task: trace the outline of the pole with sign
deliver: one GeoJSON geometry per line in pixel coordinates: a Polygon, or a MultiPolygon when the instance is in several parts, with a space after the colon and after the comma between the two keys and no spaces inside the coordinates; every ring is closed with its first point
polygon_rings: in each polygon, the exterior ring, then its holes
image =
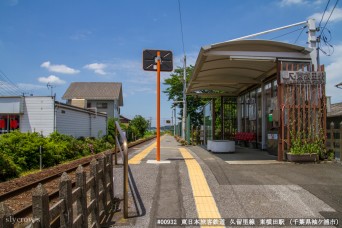
{"type": "Polygon", "coordinates": [[[171,51],[159,50],[144,50],[143,53],[143,69],[147,71],[157,71],[157,79],[156,88],[157,92],[156,107],[157,116],[156,121],[157,121],[156,125],[157,129],[157,138],[156,159],[158,161],[160,161],[160,72],[163,71],[172,71],[173,69],[173,62],[172,53],[171,51]]]}

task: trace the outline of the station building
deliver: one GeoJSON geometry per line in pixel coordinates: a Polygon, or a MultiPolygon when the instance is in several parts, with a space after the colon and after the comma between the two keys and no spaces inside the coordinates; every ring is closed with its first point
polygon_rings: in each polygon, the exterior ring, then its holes
{"type": "Polygon", "coordinates": [[[316,38],[312,36],[311,47],[304,47],[281,42],[265,40],[234,40],[202,47],[198,55],[194,71],[187,88],[187,94],[213,99],[204,107],[204,144],[209,140],[234,140],[237,134],[246,133],[253,136],[249,140],[257,148],[266,150],[271,154],[276,155],[278,160],[286,160],[286,154],[291,146],[291,132],[301,132],[309,139],[317,136],[326,137],[326,114],[325,77],[324,66],[317,66],[316,38]],[[215,112],[215,105],[220,102],[220,113],[215,112]],[[219,122],[219,129],[215,128],[219,122]]]}

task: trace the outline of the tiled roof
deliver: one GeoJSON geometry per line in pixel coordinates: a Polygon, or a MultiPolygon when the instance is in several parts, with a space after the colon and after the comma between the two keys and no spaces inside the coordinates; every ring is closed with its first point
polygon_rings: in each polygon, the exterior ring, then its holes
{"type": "Polygon", "coordinates": [[[63,96],[62,99],[66,100],[75,99],[98,100],[119,100],[119,105],[121,106],[123,105],[122,90],[122,83],[110,82],[72,82],[69,87],[63,96]]]}
{"type": "Polygon", "coordinates": [[[331,111],[329,112],[327,112],[327,117],[342,116],[342,102],[339,103],[331,104],[331,111]]]}

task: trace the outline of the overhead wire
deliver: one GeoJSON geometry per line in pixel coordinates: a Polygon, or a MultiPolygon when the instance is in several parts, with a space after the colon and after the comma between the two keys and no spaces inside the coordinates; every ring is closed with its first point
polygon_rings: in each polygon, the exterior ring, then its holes
{"type": "Polygon", "coordinates": [[[20,95],[24,93],[25,92],[21,89],[14,83],[10,80],[4,72],[0,70],[0,95],[7,96],[16,96],[20,95]]]}
{"type": "Polygon", "coordinates": [[[320,28],[321,23],[324,17],[326,11],[330,2],[330,0],[329,0],[322,15],[322,17],[319,23],[319,26],[318,27],[320,28]]]}
{"type": "Polygon", "coordinates": [[[325,21],[325,25],[324,25],[320,35],[318,36],[322,36],[321,35],[329,21],[334,11],[334,10],[336,7],[339,1],[340,0],[336,0],[336,2],[332,10],[331,11],[329,16],[326,22],[325,21]]]}
{"type": "MultiPolygon", "coordinates": [[[[337,5],[339,1],[340,0],[336,0],[335,4],[330,13],[330,14],[323,27],[319,27],[321,31],[320,35],[318,37],[319,42],[318,43],[318,49],[321,50],[322,53],[327,56],[331,56],[334,52],[334,48],[332,44],[330,44],[331,39],[332,41],[332,36],[330,30],[327,28],[326,27],[337,5]],[[329,39],[327,36],[325,32],[327,30],[329,35],[329,39]],[[323,46],[321,41],[323,41],[324,46],[323,46]]],[[[330,0],[329,1],[322,16],[322,18],[320,23],[320,25],[323,20],[324,15],[330,1],[330,0]]]]}
{"type": "Polygon", "coordinates": [[[178,0],[178,4],[179,16],[180,22],[181,32],[181,36],[183,51],[184,56],[186,55],[185,52],[184,36],[183,29],[182,17],[181,10],[180,0],[178,0]]]}
{"type": "Polygon", "coordinates": [[[307,26],[303,26],[303,27],[300,33],[297,37],[294,43],[295,45],[297,42],[304,30],[307,26]]]}
{"type": "Polygon", "coordinates": [[[273,40],[287,35],[295,32],[301,30],[305,28],[307,26],[303,26],[305,27],[302,27],[298,29],[293,30],[284,34],[271,38],[270,40],[273,40]]]}

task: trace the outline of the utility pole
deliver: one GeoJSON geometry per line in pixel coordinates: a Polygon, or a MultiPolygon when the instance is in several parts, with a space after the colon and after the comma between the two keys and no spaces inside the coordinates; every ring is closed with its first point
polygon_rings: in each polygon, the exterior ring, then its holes
{"type": "Polygon", "coordinates": [[[176,117],[176,105],[174,108],[174,135],[176,135],[176,126],[177,122],[176,117]]]}
{"type": "Polygon", "coordinates": [[[313,50],[310,54],[312,62],[314,66],[314,71],[318,71],[319,65],[320,64],[319,57],[319,51],[317,46],[317,42],[319,42],[316,37],[316,33],[317,29],[316,28],[315,19],[309,19],[307,23],[308,27],[308,44],[309,48],[312,48],[313,50]]]}
{"type": "Polygon", "coordinates": [[[183,109],[182,126],[182,138],[185,139],[186,126],[187,110],[186,93],[186,57],[184,54],[184,64],[183,87],[183,109]]]}

